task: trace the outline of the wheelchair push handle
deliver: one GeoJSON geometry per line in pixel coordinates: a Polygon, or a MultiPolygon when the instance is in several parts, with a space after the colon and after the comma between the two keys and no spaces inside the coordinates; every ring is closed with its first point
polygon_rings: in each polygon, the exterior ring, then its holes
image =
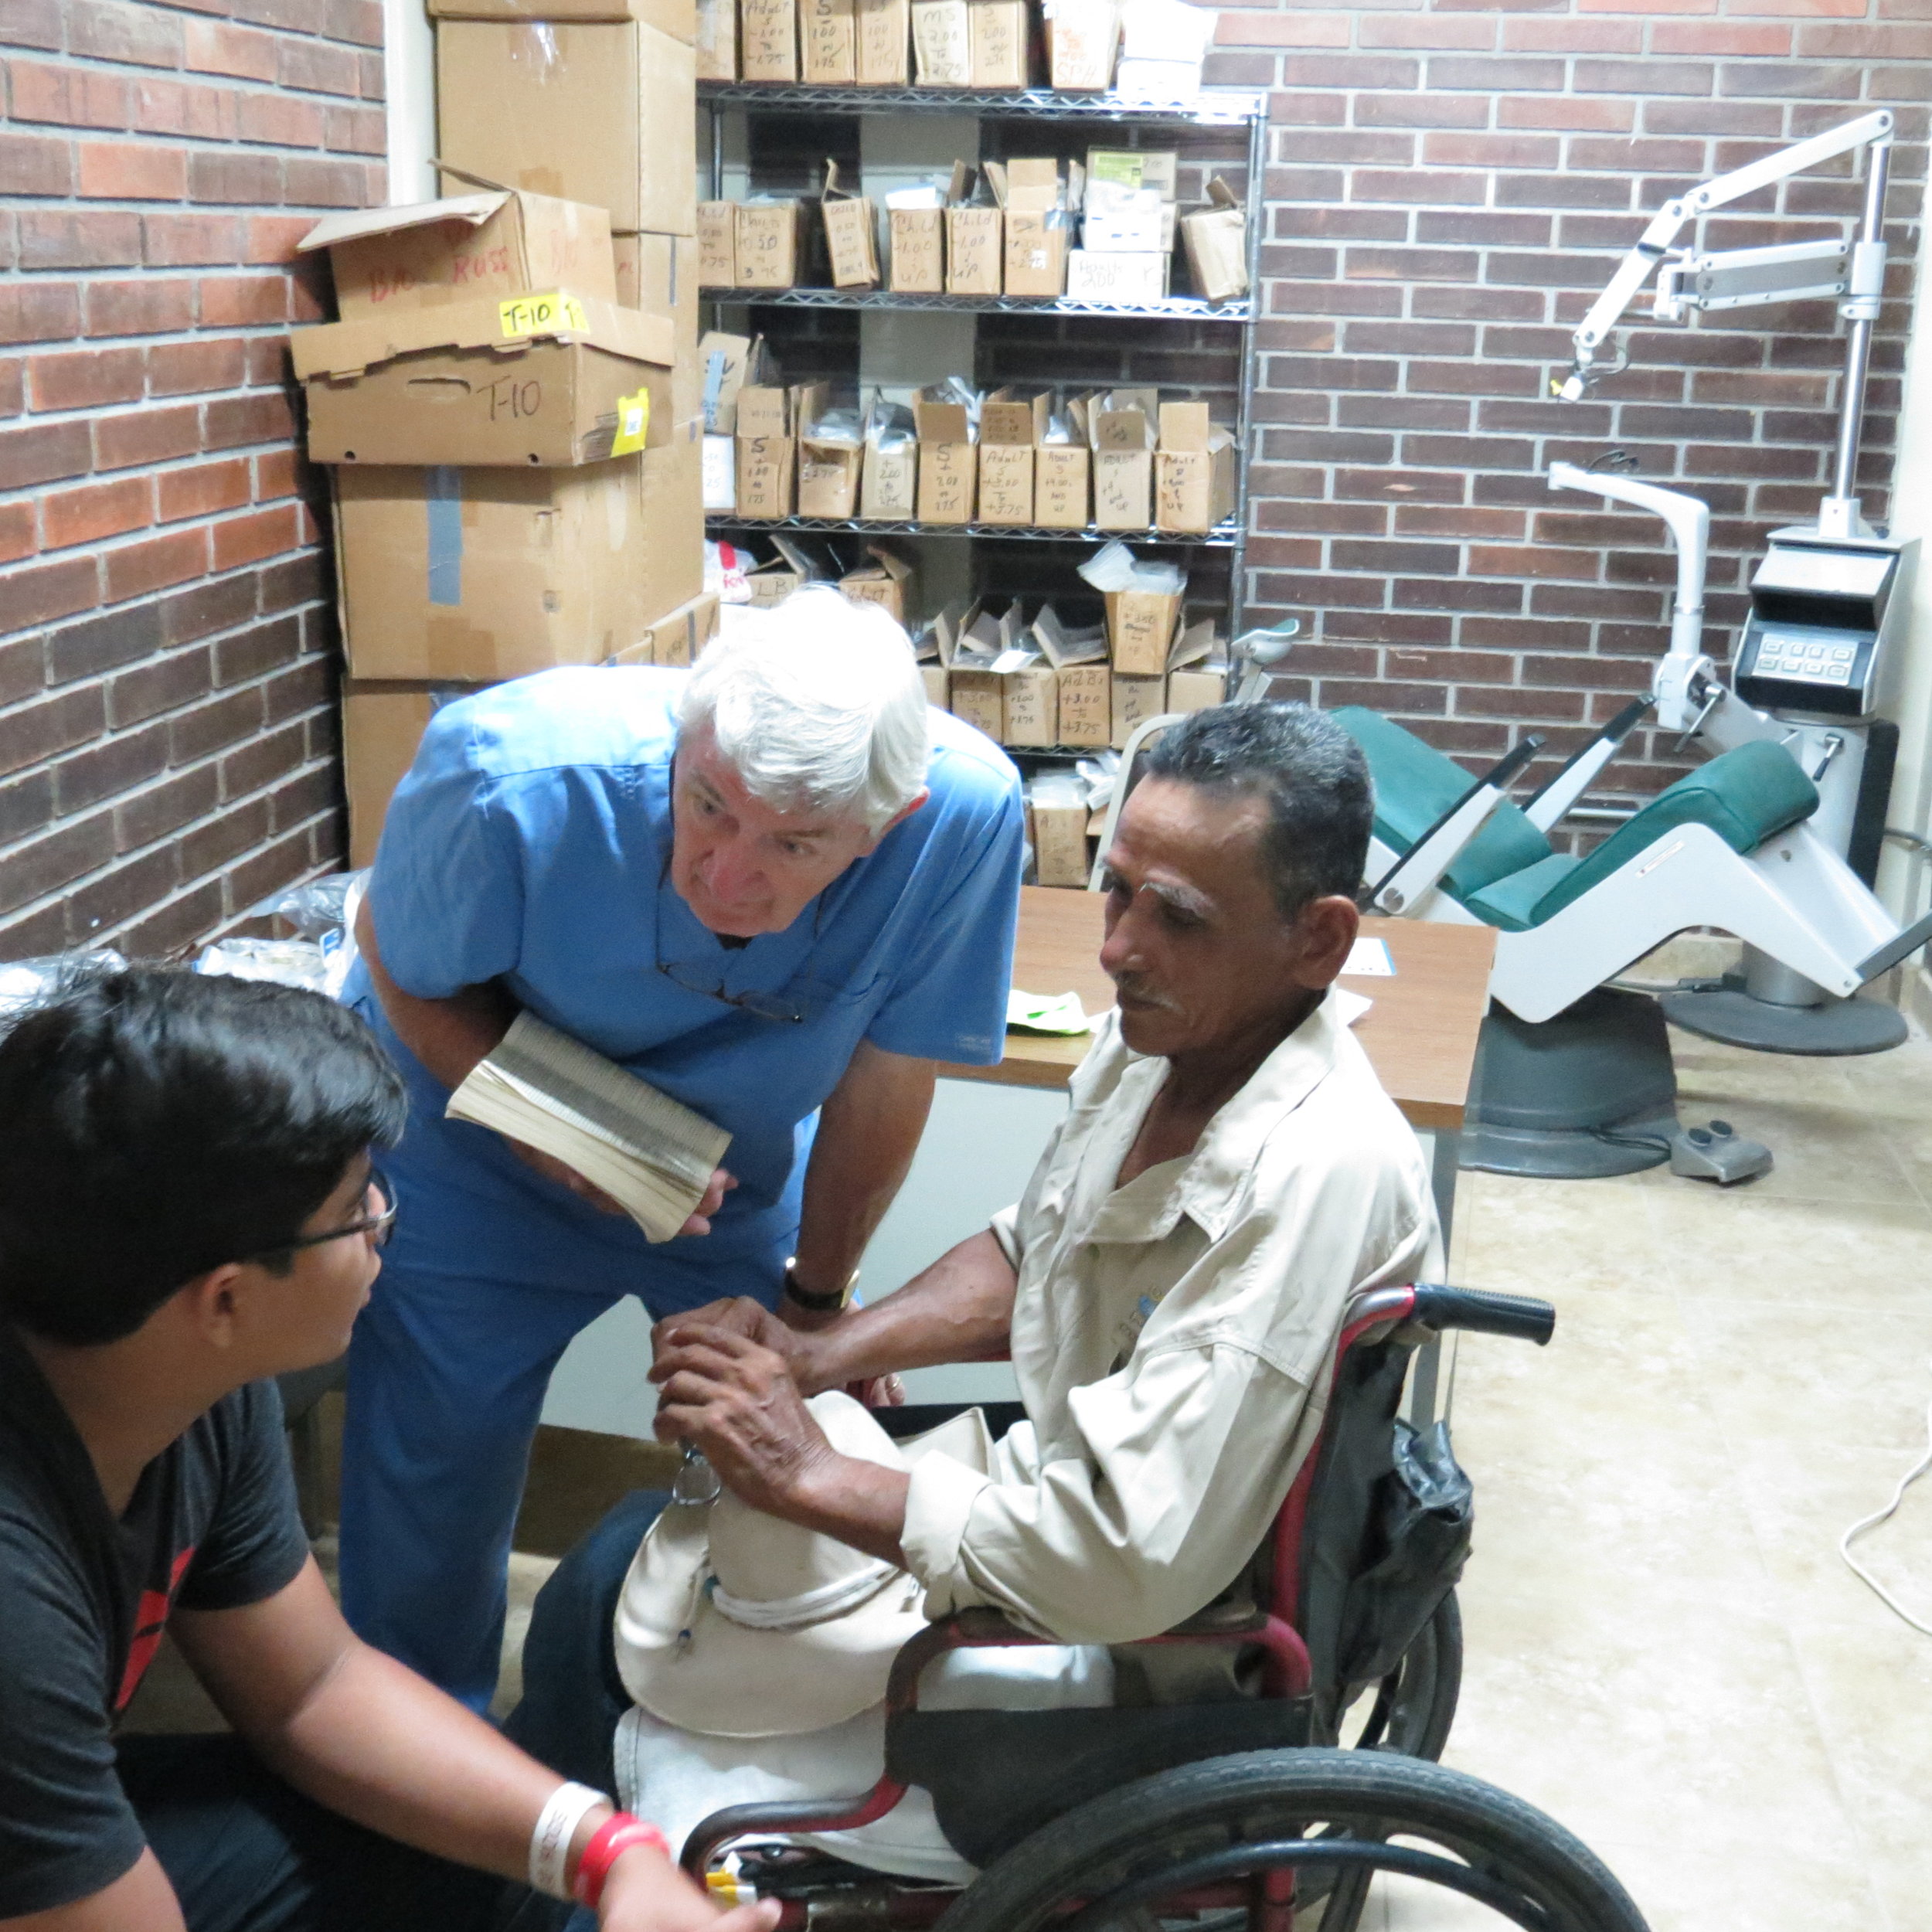
{"type": "Polygon", "coordinates": [[[1439,1284],[1417,1284],[1411,1318],[1437,1329],[1463,1329],[1529,1341],[1541,1347],[1551,1340],[1556,1319],[1554,1306],[1539,1299],[1439,1284]]]}

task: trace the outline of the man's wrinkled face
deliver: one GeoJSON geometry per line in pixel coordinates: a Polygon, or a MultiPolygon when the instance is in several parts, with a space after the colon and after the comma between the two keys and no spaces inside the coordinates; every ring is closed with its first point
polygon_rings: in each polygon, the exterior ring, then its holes
{"type": "Polygon", "coordinates": [[[879,841],[858,819],[811,811],[781,812],[754,798],[719,751],[707,728],[682,735],[673,764],[672,883],[699,922],[715,934],[746,938],[787,929],[811,901],[856,859],[875,850],[879,841]]]}
{"type": "Polygon", "coordinates": [[[1282,918],[1263,862],[1269,807],[1260,795],[1149,777],[1135,788],[1121,812],[1105,860],[1109,879],[1100,964],[1116,984],[1123,1039],[1137,1053],[1167,1056],[1225,1046],[1264,1033],[1308,1002],[1308,945],[1297,920],[1282,918]]]}

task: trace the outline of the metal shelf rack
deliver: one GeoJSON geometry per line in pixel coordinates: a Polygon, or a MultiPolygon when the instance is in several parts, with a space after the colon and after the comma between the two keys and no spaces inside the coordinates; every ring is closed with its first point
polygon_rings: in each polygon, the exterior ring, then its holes
{"type": "Polygon", "coordinates": [[[1211,549],[1229,556],[1229,637],[1240,634],[1247,591],[1245,560],[1253,430],[1253,406],[1268,98],[1266,92],[1209,88],[1187,102],[1130,103],[1114,94],[940,88],[834,87],[778,83],[708,81],[698,83],[699,103],[710,115],[710,196],[723,197],[725,112],[864,116],[924,112],[976,114],[984,121],[1246,130],[1249,298],[1215,304],[1190,295],[1131,306],[1061,298],[956,296],[815,288],[767,291],[706,288],[702,296],[715,309],[723,307],[1062,315],[1083,326],[1123,320],[1219,324],[1238,330],[1237,480],[1236,515],[1206,534],[1111,532],[794,518],[777,522],[715,514],[706,519],[713,531],[781,529],[1092,543],[1117,535],[1133,542],[1211,549]]]}
{"type": "Polygon", "coordinates": [[[1103,530],[1094,526],[1077,529],[990,525],[979,522],[948,525],[910,520],[835,519],[794,516],[782,519],[755,519],[726,512],[713,512],[707,515],[707,527],[712,529],[909,536],[1102,544],[1117,538],[1131,545],[1233,549],[1240,545],[1241,532],[1238,520],[1233,518],[1206,532],[1179,532],[1155,530],[1103,530]]]}

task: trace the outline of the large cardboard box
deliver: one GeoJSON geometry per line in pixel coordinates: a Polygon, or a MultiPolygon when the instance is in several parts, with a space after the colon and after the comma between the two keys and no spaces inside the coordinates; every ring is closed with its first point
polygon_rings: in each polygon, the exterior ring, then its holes
{"type": "Polygon", "coordinates": [[[1227,675],[1225,667],[1199,666],[1174,671],[1168,678],[1168,708],[1172,713],[1185,713],[1219,706],[1226,701],[1227,675]]]}
{"type": "Polygon", "coordinates": [[[296,244],[298,254],[328,250],[339,318],[345,321],[373,318],[385,314],[439,308],[552,289],[613,302],[618,301],[608,216],[603,209],[540,195],[495,189],[405,206],[359,210],[324,219],[296,244]]]}
{"type": "Polygon", "coordinates": [[[853,86],[857,80],[857,26],[855,0],[799,0],[801,80],[807,84],[853,86]]]}
{"type": "Polygon", "coordinates": [[[1209,206],[1181,218],[1179,227],[1196,294],[1213,302],[1247,294],[1249,287],[1245,209],[1227,184],[1217,175],[1208,183],[1209,206]]]}
{"type": "Polygon", "coordinates": [[[781,289],[793,287],[798,280],[800,204],[793,199],[763,203],[740,203],[736,207],[734,230],[736,284],[739,287],[781,289]]]}
{"type": "Polygon", "coordinates": [[[1206,402],[1162,402],[1159,411],[1159,444],[1155,454],[1155,527],[1165,532],[1189,534],[1207,532],[1234,513],[1236,492],[1236,446],[1233,432],[1213,423],[1206,402]]]}
{"type": "Polygon", "coordinates": [[[1090,869],[1087,832],[1088,809],[1080,796],[1070,794],[1057,799],[1039,795],[1029,801],[1028,816],[1034,846],[1036,883],[1043,886],[1082,889],[1087,883],[1090,869]]]}
{"type": "Polygon", "coordinates": [[[925,522],[957,525],[972,522],[976,504],[978,454],[968,410],[962,403],[922,400],[914,404],[918,447],[917,499],[918,519],[925,522]]]}
{"type": "Polygon", "coordinates": [[[712,331],[707,331],[700,339],[697,348],[699,410],[708,432],[730,436],[736,433],[738,396],[747,379],[756,379],[760,371],[753,365],[763,360],[761,340],[712,331]]]}
{"type": "Polygon", "coordinates": [[[968,36],[972,86],[977,88],[1026,88],[1031,80],[1031,34],[1027,0],[968,0],[968,36]]]}
{"type": "Polygon", "coordinates": [[[417,681],[402,683],[369,682],[346,681],[342,692],[342,751],[345,789],[348,804],[350,866],[358,870],[372,863],[390,799],[413,763],[431,716],[443,704],[468,695],[480,686],[417,681]]]}
{"type": "Polygon", "coordinates": [[[696,231],[696,54],[692,44],[645,22],[506,22],[462,20],[444,23],[436,35],[440,155],[459,168],[511,186],[606,208],[613,231],[690,235],[696,231]]]}
{"type": "Polygon", "coordinates": [[[841,187],[836,162],[828,159],[821,207],[834,287],[876,287],[880,278],[876,240],[876,213],[872,199],[841,187]]]}
{"type": "Polygon", "coordinates": [[[427,12],[439,22],[456,19],[527,22],[538,17],[546,22],[642,22],[678,39],[691,42],[699,27],[692,0],[543,0],[534,7],[529,0],[429,0],[427,12]]]}
{"type": "Polygon", "coordinates": [[[696,73],[698,80],[733,80],[738,77],[737,0],[697,0],[696,15],[696,73]]]}
{"type": "Polygon", "coordinates": [[[670,319],[674,331],[671,403],[673,420],[682,423],[702,412],[702,388],[698,349],[699,246],[691,236],[632,233],[613,238],[619,304],[670,319]]]}
{"type": "Polygon", "coordinates": [[[1090,203],[1095,199],[1096,188],[1117,187],[1131,190],[1152,187],[1165,202],[1175,201],[1178,189],[1179,151],[1173,149],[1112,148],[1089,148],[1085,168],[1090,203]]]}
{"type": "Polygon", "coordinates": [[[653,616],[685,604],[702,593],[705,546],[702,495],[702,423],[692,418],[675,426],[668,443],[645,453],[641,463],[641,494],[644,528],[648,539],[638,545],[636,564],[646,616],[653,616]]]}
{"type": "Polygon", "coordinates": [[[1036,442],[1046,427],[1049,400],[1043,394],[1028,400],[1003,389],[986,397],[981,405],[978,522],[1002,526],[1030,526],[1034,521],[1036,442]]]}
{"type": "Polygon", "coordinates": [[[1051,87],[1061,91],[1105,91],[1111,84],[1120,38],[1120,12],[1117,0],[1050,0],[1046,21],[1051,87]]]}
{"type": "Polygon", "coordinates": [[[668,440],[675,418],[670,393],[674,329],[668,319],[601,302],[547,295],[417,311],[298,330],[290,342],[294,373],[307,386],[309,457],[325,463],[440,464],[556,467],[594,463],[668,440]]]}
{"type": "Polygon", "coordinates": [[[1101,530],[1145,530],[1151,525],[1153,453],[1157,437],[1158,396],[1152,389],[1120,389],[1094,397],[1088,404],[1095,526],[1101,530]]]}
{"type": "Polygon", "coordinates": [[[684,668],[692,665],[719,633],[721,602],[716,594],[707,592],[649,624],[635,645],[615,654],[610,662],[617,668],[656,665],[665,668],[684,668]]]}
{"type": "Polygon", "coordinates": [[[1111,740],[1111,674],[1106,662],[1073,664],[1056,672],[1060,743],[1068,747],[1108,747],[1111,740]]]}
{"type": "Polygon", "coordinates": [[[911,81],[911,0],[857,0],[859,84],[872,86],[906,86],[911,81]]]}
{"type": "Polygon", "coordinates": [[[645,461],[636,457],[573,469],[348,467],[335,473],[339,605],[348,669],[352,678],[489,682],[562,665],[600,662],[632,644],[659,612],[702,591],[702,544],[692,555],[679,526],[652,527],[646,513],[645,461]],[[655,546],[665,552],[662,566],[647,561],[655,546]]]}
{"type": "Polygon", "coordinates": [[[1112,745],[1115,750],[1124,750],[1134,730],[1150,719],[1162,715],[1165,710],[1167,680],[1165,675],[1132,675],[1115,673],[1111,685],[1112,745]]]}
{"type": "Polygon", "coordinates": [[[746,80],[794,82],[799,78],[798,0],[741,0],[740,65],[746,80]]]}
{"type": "Polygon", "coordinates": [[[706,201],[698,205],[696,221],[699,279],[702,287],[727,288],[736,286],[737,275],[736,238],[736,204],[729,200],[706,201]]]}
{"type": "Polygon", "coordinates": [[[916,85],[964,88],[973,84],[968,0],[910,0],[916,85]]]}

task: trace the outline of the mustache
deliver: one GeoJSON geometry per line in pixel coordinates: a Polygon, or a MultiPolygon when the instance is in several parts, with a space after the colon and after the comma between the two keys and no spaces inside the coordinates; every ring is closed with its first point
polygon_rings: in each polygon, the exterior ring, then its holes
{"type": "Polygon", "coordinates": [[[1141,975],[1130,973],[1110,975],[1113,978],[1118,994],[1141,1004],[1177,1013],[1182,1010],[1177,1002],[1154,990],[1141,975]]]}

